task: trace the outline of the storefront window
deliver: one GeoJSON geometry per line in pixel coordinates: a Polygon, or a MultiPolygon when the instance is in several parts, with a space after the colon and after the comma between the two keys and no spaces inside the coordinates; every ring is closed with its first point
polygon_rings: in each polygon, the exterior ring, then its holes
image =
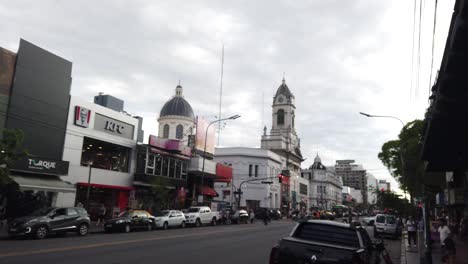
{"type": "Polygon", "coordinates": [[[173,159],[169,159],[169,177],[174,178],[175,176],[175,160],[173,159]]]}
{"type": "Polygon", "coordinates": [[[139,152],[137,155],[137,173],[145,173],[146,165],[146,153],[144,152],[139,152]]]}
{"type": "Polygon", "coordinates": [[[169,163],[169,158],[165,157],[162,157],[162,171],[161,175],[164,176],[168,176],[168,170],[169,166],[168,161],[169,163]]]}
{"type": "Polygon", "coordinates": [[[182,162],[182,176],[181,174],[183,180],[187,179],[187,166],[188,166],[187,162],[182,162]]]}
{"type": "Polygon", "coordinates": [[[82,152],[81,163],[82,166],[89,166],[88,164],[92,161],[92,167],[102,169],[123,172],[128,172],[128,162],[130,154],[130,148],[95,139],[84,137],[82,152]]]}
{"type": "Polygon", "coordinates": [[[179,179],[181,178],[182,162],[180,161],[176,161],[175,176],[175,178],[179,179]]]}
{"type": "Polygon", "coordinates": [[[157,155],[155,161],[155,175],[161,175],[162,159],[163,158],[159,155],[157,155]]]}

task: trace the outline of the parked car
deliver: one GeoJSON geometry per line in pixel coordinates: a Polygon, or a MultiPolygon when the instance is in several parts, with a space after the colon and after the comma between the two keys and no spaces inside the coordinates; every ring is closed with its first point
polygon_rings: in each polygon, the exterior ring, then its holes
{"type": "MultiPolygon", "coordinates": [[[[282,215],[279,209],[273,209],[259,208],[255,213],[255,217],[258,219],[264,219],[266,211],[267,210],[268,210],[269,218],[275,220],[281,219],[282,217],[282,215]]],[[[294,216],[294,213],[293,214],[294,216]]]]}
{"type": "Polygon", "coordinates": [[[378,240],[372,241],[364,228],[332,221],[320,220],[309,220],[298,223],[289,236],[281,239],[277,245],[273,247],[270,253],[270,263],[284,264],[289,263],[351,263],[362,264],[367,263],[371,264],[376,263],[380,263],[380,255],[384,248],[382,241],[378,240]]]}
{"type": "Polygon", "coordinates": [[[81,236],[85,236],[88,234],[90,223],[90,219],[88,213],[84,208],[74,207],[60,208],[52,207],[50,208],[40,209],[27,216],[15,219],[9,223],[8,232],[10,236],[32,236],[37,239],[45,239],[50,233],[63,234],[67,232],[75,232],[81,236]]]}
{"type": "Polygon", "coordinates": [[[247,224],[249,220],[249,215],[246,210],[238,210],[232,214],[231,217],[231,222],[235,224],[239,224],[243,223],[247,224]]]}
{"type": "Polygon", "coordinates": [[[401,236],[402,230],[401,226],[399,226],[397,220],[396,216],[392,215],[383,214],[379,214],[375,216],[374,227],[374,237],[377,237],[381,235],[385,236],[386,235],[393,236],[391,237],[397,238],[401,236]]]}
{"type": "Polygon", "coordinates": [[[166,210],[160,212],[155,215],[155,226],[158,228],[168,229],[170,227],[180,227],[185,228],[186,224],[185,217],[184,213],[182,211],[172,210],[166,210]]]}
{"type": "Polygon", "coordinates": [[[372,217],[366,217],[361,220],[365,223],[365,224],[369,226],[373,226],[375,221],[375,216],[370,216],[372,217]]]}
{"type": "Polygon", "coordinates": [[[193,225],[197,227],[199,227],[202,225],[207,224],[216,225],[218,220],[220,219],[220,217],[219,212],[212,212],[209,206],[196,206],[194,207],[190,207],[185,215],[186,219],[186,224],[193,225]]]}
{"type": "Polygon", "coordinates": [[[146,211],[142,210],[130,210],[120,214],[117,218],[114,218],[106,221],[104,225],[104,232],[108,233],[116,231],[122,231],[127,233],[133,230],[139,229],[143,229],[149,231],[153,230],[155,227],[155,217],[150,214],[146,211]]]}

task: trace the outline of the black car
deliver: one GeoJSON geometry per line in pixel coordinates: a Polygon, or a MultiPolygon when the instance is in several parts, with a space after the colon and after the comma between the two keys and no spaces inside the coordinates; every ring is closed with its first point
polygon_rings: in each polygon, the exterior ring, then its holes
{"type": "Polygon", "coordinates": [[[277,246],[273,247],[270,254],[270,263],[275,263],[280,264],[285,263],[314,263],[318,264],[322,263],[333,264],[331,263],[375,264],[380,263],[380,255],[385,249],[381,240],[371,240],[366,230],[362,227],[325,220],[308,220],[298,223],[289,237],[285,237],[280,240],[277,246]]]}
{"type": "Polygon", "coordinates": [[[63,234],[67,232],[76,232],[79,236],[84,236],[88,234],[90,223],[90,219],[88,213],[84,208],[74,207],[60,208],[52,207],[50,208],[40,209],[27,216],[23,217],[17,218],[10,222],[8,228],[8,232],[10,236],[31,236],[37,239],[42,239],[47,237],[49,233],[63,234]]]}
{"type": "Polygon", "coordinates": [[[123,213],[116,218],[106,221],[104,228],[105,232],[108,233],[115,231],[122,231],[127,233],[133,230],[137,229],[141,229],[150,231],[155,228],[155,217],[143,210],[131,210],[123,213]]]}

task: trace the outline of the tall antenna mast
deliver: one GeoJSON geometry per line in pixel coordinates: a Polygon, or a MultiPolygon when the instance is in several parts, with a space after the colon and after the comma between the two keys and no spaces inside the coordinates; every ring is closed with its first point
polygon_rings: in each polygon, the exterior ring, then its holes
{"type": "Polygon", "coordinates": [[[261,103],[262,107],[262,127],[261,127],[263,130],[263,126],[267,125],[265,124],[264,111],[264,107],[265,109],[264,104],[264,92],[262,89],[262,105],[261,103]]]}
{"type": "MultiPolygon", "coordinates": [[[[219,121],[222,117],[221,118],[222,112],[222,100],[223,82],[223,77],[224,59],[224,44],[223,42],[222,49],[221,67],[220,86],[219,105],[219,110],[218,119],[219,121]]],[[[221,127],[221,122],[218,122],[218,140],[217,145],[218,147],[220,143],[221,127]]]]}

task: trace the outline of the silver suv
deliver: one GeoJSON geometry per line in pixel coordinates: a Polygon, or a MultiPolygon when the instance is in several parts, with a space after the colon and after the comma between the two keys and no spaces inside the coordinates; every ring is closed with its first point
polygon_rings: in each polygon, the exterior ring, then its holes
{"type": "Polygon", "coordinates": [[[401,229],[398,223],[396,216],[393,215],[379,214],[375,216],[374,227],[374,237],[378,237],[380,235],[387,235],[395,237],[393,238],[398,238],[401,234],[401,229]]]}

